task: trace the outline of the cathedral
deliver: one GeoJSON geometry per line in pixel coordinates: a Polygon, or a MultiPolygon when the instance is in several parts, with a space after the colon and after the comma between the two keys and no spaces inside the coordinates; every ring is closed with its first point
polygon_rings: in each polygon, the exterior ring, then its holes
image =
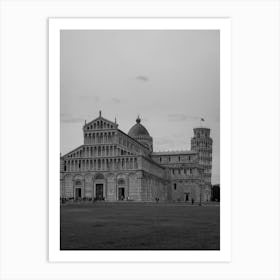
{"type": "Polygon", "coordinates": [[[76,200],[135,201],[154,201],[161,202],[165,201],[184,202],[199,202],[210,201],[211,193],[212,147],[212,141],[209,128],[199,127],[193,129],[194,134],[191,140],[191,150],[160,152],[153,152],[153,139],[147,130],[141,123],[141,118],[137,118],[135,123],[127,133],[119,129],[117,122],[113,122],[104,118],[100,111],[98,117],[90,122],[85,122],[83,128],[84,144],[60,157],[60,193],[61,199],[66,200],[72,199],[76,200]]]}

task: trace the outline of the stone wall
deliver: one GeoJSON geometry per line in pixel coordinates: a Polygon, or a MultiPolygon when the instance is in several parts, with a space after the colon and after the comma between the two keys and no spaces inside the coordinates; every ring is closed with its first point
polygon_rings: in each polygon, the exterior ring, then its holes
{"type": "Polygon", "coordinates": [[[142,173],[141,180],[141,200],[144,201],[155,201],[157,197],[160,201],[167,201],[171,199],[170,195],[168,195],[168,189],[170,185],[169,181],[149,173],[143,171],[142,173]]]}
{"type": "Polygon", "coordinates": [[[104,198],[109,201],[114,201],[118,200],[118,188],[125,188],[124,199],[136,200],[137,201],[141,200],[141,193],[140,195],[141,188],[139,176],[141,176],[139,172],[114,172],[106,173],[108,172],[99,173],[101,172],[94,173],[66,173],[62,175],[61,182],[61,198],[75,198],[75,188],[81,188],[81,198],[85,198],[92,199],[95,197],[95,184],[103,184],[104,198]],[[97,179],[97,174],[101,174],[105,179],[97,179]]]}
{"type": "Polygon", "coordinates": [[[66,198],[76,198],[75,188],[81,188],[81,198],[93,199],[96,196],[95,191],[95,184],[103,184],[104,195],[104,199],[108,201],[114,201],[119,200],[119,188],[124,188],[124,200],[141,201],[155,201],[156,197],[161,201],[167,201],[171,199],[170,182],[167,180],[144,171],[137,171],[133,172],[113,172],[107,173],[105,172],[101,173],[66,173],[62,176],[61,183],[61,197],[66,198]],[[103,175],[105,179],[96,179],[99,174],[103,175]]]}

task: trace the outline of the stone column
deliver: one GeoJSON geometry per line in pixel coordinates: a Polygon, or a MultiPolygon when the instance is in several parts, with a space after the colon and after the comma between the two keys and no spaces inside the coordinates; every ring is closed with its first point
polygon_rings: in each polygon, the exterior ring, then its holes
{"type": "Polygon", "coordinates": [[[82,198],[85,198],[86,191],[85,188],[85,177],[83,180],[83,186],[84,184],[83,191],[82,198]]]}
{"type": "Polygon", "coordinates": [[[93,198],[96,197],[96,190],[94,180],[93,178],[93,198]]]}
{"type": "Polygon", "coordinates": [[[75,200],[75,181],[73,178],[72,180],[73,193],[73,197],[75,200]]]}
{"type": "Polygon", "coordinates": [[[126,183],[127,189],[126,198],[130,197],[129,196],[129,177],[130,176],[126,175],[126,179],[127,185],[126,183]]]}
{"type": "Polygon", "coordinates": [[[106,202],[107,198],[107,181],[105,177],[104,184],[104,199],[106,202]]]}

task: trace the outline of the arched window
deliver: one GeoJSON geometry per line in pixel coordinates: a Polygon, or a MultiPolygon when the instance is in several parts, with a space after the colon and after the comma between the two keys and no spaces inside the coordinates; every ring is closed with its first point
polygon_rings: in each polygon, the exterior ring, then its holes
{"type": "Polygon", "coordinates": [[[76,186],[81,186],[82,184],[81,180],[76,180],[75,183],[76,186]]]}
{"type": "Polygon", "coordinates": [[[123,178],[119,178],[117,182],[119,186],[120,185],[124,185],[125,184],[125,180],[123,178]]]}

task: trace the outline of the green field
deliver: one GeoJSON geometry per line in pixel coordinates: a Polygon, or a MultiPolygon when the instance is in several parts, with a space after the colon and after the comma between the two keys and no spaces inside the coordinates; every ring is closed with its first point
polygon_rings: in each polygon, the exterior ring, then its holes
{"type": "Polygon", "coordinates": [[[193,206],[182,204],[130,203],[69,203],[61,205],[61,237],[60,250],[173,250],[219,250],[220,246],[220,207],[216,205],[193,206]]]}

